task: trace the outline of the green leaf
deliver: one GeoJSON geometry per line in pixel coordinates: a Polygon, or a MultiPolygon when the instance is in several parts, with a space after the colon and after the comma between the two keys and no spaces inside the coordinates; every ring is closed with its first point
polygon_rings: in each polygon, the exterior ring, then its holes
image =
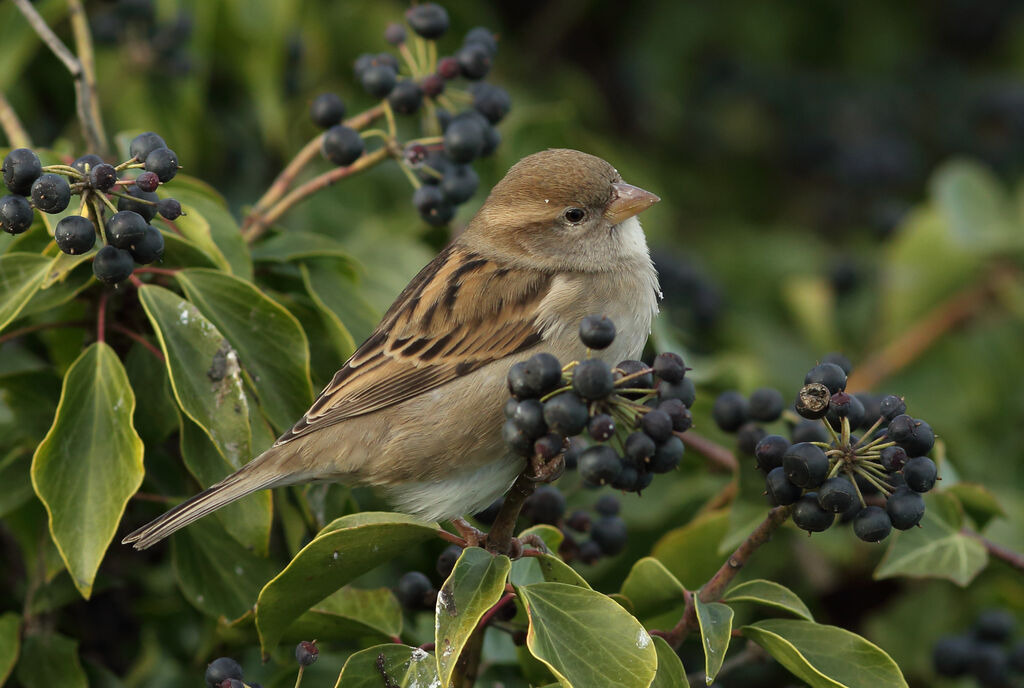
{"type": "Polygon", "coordinates": [[[0,460],[0,484],[3,488],[0,492],[0,519],[21,506],[33,496],[33,489],[30,476],[31,456],[28,448],[16,447],[0,460]]]}
{"type": "Polygon", "coordinates": [[[305,334],[296,318],[250,283],[222,272],[205,269],[189,269],[178,272],[176,276],[186,295],[228,340],[237,352],[242,366],[250,375],[262,408],[278,432],[282,432],[303,415],[313,401],[313,391],[310,379],[309,347],[305,334]]]}
{"type": "Polygon", "coordinates": [[[256,601],[260,590],[276,571],[276,564],[251,552],[228,535],[216,519],[201,519],[178,532],[171,539],[172,565],[181,590],[190,603],[202,612],[211,616],[234,620],[246,614],[256,601]]]}
{"type": "Polygon", "coordinates": [[[345,586],[312,607],[289,626],[284,637],[296,641],[313,638],[325,641],[338,641],[359,639],[371,636],[398,637],[402,630],[402,608],[395,596],[389,588],[363,589],[345,586]]]}
{"type": "Polygon", "coordinates": [[[584,587],[589,589],[590,585],[570,566],[554,555],[541,554],[536,556],[522,557],[513,563],[509,581],[516,585],[526,585],[542,581],[562,583],[584,587]]]}
{"type": "Polygon", "coordinates": [[[18,681],[25,688],[52,688],[56,686],[63,688],[87,688],[87,680],[79,660],[78,642],[57,633],[28,635],[24,640],[16,673],[18,681]]]}
{"type": "MultiPolygon", "coordinates": [[[[268,490],[262,490],[219,509],[214,513],[227,532],[242,545],[264,557],[268,550],[272,518],[272,493],[268,490]]],[[[181,413],[180,446],[183,460],[189,471],[204,489],[219,481],[239,468],[228,461],[200,427],[181,413]]]]}
{"type": "Polygon", "coordinates": [[[736,496],[729,507],[729,528],[718,545],[717,553],[722,556],[732,553],[756,528],[764,520],[771,508],[764,495],[765,485],[763,474],[750,463],[750,465],[744,464],[734,475],[733,479],[737,487],[736,496]]]}
{"type": "Polygon", "coordinates": [[[883,650],[861,637],[842,628],[800,620],[782,619],[769,619],[741,628],[742,634],[762,647],[774,658],[798,678],[815,688],[906,688],[907,684],[895,662],[883,650]]]}
{"type": "Polygon", "coordinates": [[[546,524],[540,524],[529,527],[518,534],[519,538],[530,535],[535,535],[541,539],[551,553],[557,553],[562,545],[565,537],[561,530],[553,526],[546,524]]]}
{"type": "Polygon", "coordinates": [[[721,566],[721,558],[717,553],[717,548],[728,527],[728,510],[719,510],[700,515],[684,526],[669,531],[656,542],[652,550],[652,556],[662,562],[668,570],[688,589],[696,589],[706,581],[721,566]]]}
{"type": "Polygon", "coordinates": [[[705,674],[708,685],[712,682],[721,668],[731,640],[732,624],[734,613],[730,607],[724,604],[715,602],[705,603],[700,601],[699,596],[694,594],[694,605],[700,628],[701,638],[705,656],[705,674]]]}
{"type": "Polygon", "coordinates": [[[142,441],[132,426],[135,398],[126,373],[116,353],[105,343],[97,342],[84,351],[67,372],[53,425],[35,452],[32,465],[32,478],[35,491],[47,509],[51,533],[76,587],[87,600],[91,594],[93,582],[103,556],[113,537],[128,501],[141,484],[144,474],[142,441]]]}
{"type": "Polygon", "coordinates": [[[674,624],[685,605],[685,588],[664,566],[660,561],[652,557],[643,557],[635,563],[623,583],[620,591],[630,602],[633,608],[633,614],[647,627],[662,628],[667,617],[675,617],[669,624],[674,624]]]}
{"type": "Polygon", "coordinates": [[[746,602],[754,602],[786,611],[813,622],[813,616],[802,600],[788,588],[776,582],[762,579],[756,579],[741,583],[730,588],[722,599],[725,603],[746,602]]]}
{"type": "Polygon", "coordinates": [[[52,259],[38,254],[14,252],[0,256],[0,330],[6,328],[19,314],[40,288],[49,271],[52,259]]]}
{"type": "Polygon", "coordinates": [[[357,344],[365,340],[377,325],[380,315],[362,296],[345,262],[334,259],[307,259],[300,266],[304,283],[309,294],[318,307],[327,315],[333,315],[357,344]]]}
{"type": "Polygon", "coordinates": [[[419,648],[396,644],[384,644],[371,647],[351,655],[345,663],[338,678],[335,688],[382,688],[382,686],[400,686],[404,688],[420,687],[425,688],[442,686],[436,672],[436,666],[429,653],[419,648]]]}
{"type": "Polygon", "coordinates": [[[548,666],[563,685],[569,688],[586,688],[606,685],[645,688],[653,681],[657,666],[657,655],[650,636],[640,623],[613,600],[590,589],[559,583],[544,582],[515,587],[528,613],[530,623],[527,638],[527,646],[532,654],[548,666]]]}
{"type": "Polygon", "coordinates": [[[185,414],[200,426],[232,465],[239,466],[250,458],[250,431],[247,406],[237,355],[219,331],[190,303],[168,289],[147,284],[138,290],[141,302],[159,341],[165,357],[175,398],[185,414]]]}
{"type": "Polygon", "coordinates": [[[260,591],[257,609],[256,624],[263,652],[266,656],[277,644],[288,625],[315,604],[359,576],[423,541],[436,535],[437,527],[400,514],[365,512],[337,519],[327,526],[274,578],[260,591]]]}
{"type": "Polygon", "coordinates": [[[169,269],[195,267],[219,268],[222,264],[206,253],[196,244],[184,237],[174,232],[161,229],[165,243],[165,252],[160,266],[169,269]]]}
{"type": "Polygon", "coordinates": [[[656,677],[649,688],[691,688],[683,664],[678,654],[669,645],[665,639],[659,636],[654,636],[653,639],[658,661],[656,677]]]}
{"type": "MultiPolygon", "coordinates": [[[[237,223],[228,210],[223,199],[213,188],[194,178],[180,174],[175,177],[173,189],[166,194],[179,200],[186,214],[175,220],[175,224],[186,237],[192,240],[221,266],[240,278],[252,281],[253,270],[248,248],[237,223]]],[[[165,194],[162,186],[161,195],[165,194]]]]}
{"type": "Polygon", "coordinates": [[[979,541],[960,532],[963,516],[955,497],[947,494],[934,492],[925,496],[926,510],[920,527],[892,534],[893,540],[874,574],[876,579],[904,576],[923,578],[944,578],[964,587],[984,568],[988,560],[987,551],[979,541]]]}
{"type": "Polygon", "coordinates": [[[20,616],[13,612],[8,612],[0,616],[0,686],[3,686],[13,670],[18,658],[20,650],[20,616]]]}
{"type": "Polygon", "coordinates": [[[952,238],[962,250],[974,253],[1003,253],[1024,248],[1024,233],[1015,216],[1011,200],[1003,185],[993,172],[973,161],[967,160],[952,160],[937,169],[930,182],[931,193],[950,228],[952,238]]]}
{"type": "Polygon", "coordinates": [[[346,261],[354,266],[348,269],[352,276],[355,276],[354,262],[342,243],[335,238],[319,233],[291,230],[280,232],[256,245],[252,250],[253,261],[264,262],[290,262],[310,258],[328,257],[346,261]]]}
{"type": "Polygon", "coordinates": [[[986,487],[978,483],[959,482],[945,489],[944,492],[955,496],[963,508],[967,516],[972,520],[980,531],[994,518],[1006,518],[1007,514],[993,493],[986,487]]]}
{"type": "Polygon", "coordinates": [[[462,651],[483,615],[501,599],[511,566],[509,558],[502,555],[494,555],[475,546],[463,550],[452,572],[439,591],[436,605],[435,628],[435,649],[438,671],[442,687],[449,684],[462,651]]]}

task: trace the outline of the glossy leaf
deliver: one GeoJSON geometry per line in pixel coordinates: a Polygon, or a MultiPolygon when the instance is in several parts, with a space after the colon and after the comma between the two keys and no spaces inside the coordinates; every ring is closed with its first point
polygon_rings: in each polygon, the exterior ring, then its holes
{"type": "Polygon", "coordinates": [[[20,633],[20,616],[12,611],[0,615],[0,686],[3,686],[13,670],[19,656],[21,644],[20,633]]]}
{"type": "Polygon", "coordinates": [[[314,398],[310,378],[309,347],[305,334],[295,317],[248,282],[220,271],[204,269],[188,269],[177,273],[177,279],[188,298],[234,347],[241,365],[249,374],[260,400],[260,405],[279,433],[288,428],[308,409],[314,398]]]}
{"type": "Polygon", "coordinates": [[[728,512],[723,510],[701,514],[686,525],[669,531],[658,540],[653,547],[651,556],[662,562],[668,570],[688,589],[696,589],[706,581],[721,565],[721,558],[717,553],[717,548],[728,527],[728,512]]]}
{"type": "Polygon", "coordinates": [[[589,589],[590,585],[570,566],[557,557],[549,554],[542,554],[537,556],[527,557],[522,557],[513,562],[510,577],[511,582],[516,585],[525,585],[544,581],[562,583],[584,587],[589,589]]]}
{"type": "Polygon", "coordinates": [[[730,607],[724,604],[716,602],[704,603],[700,601],[699,596],[694,594],[694,605],[699,624],[702,643],[705,656],[705,675],[709,685],[717,675],[725,658],[731,640],[732,624],[734,613],[730,607]]]}
{"type": "Polygon", "coordinates": [[[248,248],[237,223],[227,208],[223,199],[216,190],[198,179],[179,174],[175,178],[172,192],[167,194],[177,199],[187,214],[178,218],[175,223],[185,236],[194,241],[208,254],[233,274],[245,280],[252,280],[252,264],[248,248]]]}
{"type": "Polygon", "coordinates": [[[665,567],[661,562],[652,557],[643,557],[635,563],[623,583],[620,591],[630,602],[633,608],[633,614],[648,627],[662,628],[662,617],[673,616],[678,620],[679,615],[685,606],[685,588],[665,567]]]}
{"type": "Polygon", "coordinates": [[[945,489],[944,492],[955,496],[967,514],[980,531],[994,518],[1005,518],[1007,514],[993,493],[986,487],[978,483],[959,482],[945,489]]]}
{"type": "Polygon", "coordinates": [[[250,432],[247,406],[237,355],[215,326],[190,303],[169,290],[147,284],[138,290],[141,302],[156,333],[165,357],[175,398],[186,415],[203,428],[231,465],[239,467],[250,458],[250,432]]]}
{"type": "Polygon", "coordinates": [[[572,585],[545,582],[515,587],[528,613],[530,623],[527,638],[527,646],[533,655],[547,665],[564,686],[579,688],[604,685],[645,688],[654,680],[657,664],[657,656],[651,637],[639,622],[611,599],[595,591],[572,585]]]}
{"type": "Polygon", "coordinates": [[[0,330],[4,329],[15,319],[41,286],[48,273],[52,259],[38,254],[14,252],[0,255],[0,330]]]}
{"type": "Polygon", "coordinates": [[[841,628],[801,620],[781,619],[769,619],[741,628],[742,634],[762,647],[774,658],[798,678],[814,688],[906,688],[907,684],[895,662],[881,649],[860,636],[841,628]]]}
{"type": "Polygon", "coordinates": [[[31,456],[28,449],[17,447],[0,459],[0,484],[3,488],[0,492],[0,519],[21,506],[33,496],[33,489],[30,474],[31,456]]]}
{"type": "Polygon", "coordinates": [[[658,663],[656,676],[650,688],[691,688],[683,664],[678,654],[669,645],[665,639],[659,636],[653,636],[654,646],[656,650],[658,663]]]}
{"type": "Polygon", "coordinates": [[[419,648],[396,644],[384,644],[368,648],[350,655],[343,667],[334,688],[380,688],[387,685],[408,688],[418,687],[425,688],[442,686],[437,674],[436,665],[432,658],[431,654],[419,648]]]}
{"type": "Polygon", "coordinates": [[[76,587],[85,599],[91,595],[93,582],[103,556],[113,537],[128,501],[141,484],[144,475],[142,442],[132,424],[135,398],[126,373],[116,353],[105,343],[97,342],[84,351],[67,372],[54,423],[33,456],[32,478],[35,491],[47,509],[51,533],[76,587]]]}
{"type": "Polygon", "coordinates": [[[898,576],[941,578],[949,580],[963,587],[969,584],[988,562],[988,553],[979,541],[960,532],[963,516],[955,497],[941,493],[931,493],[925,496],[926,511],[919,527],[902,532],[895,532],[890,536],[893,540],[874,574],[876,580],[898,576]]]}
{"type": "Polygon", "coordinates": [[[449,685],[462,651],[483,615],[501,599],[511,565],[509,558],[502,555],[494,555],[478,547],[471,547],[463,550],[451,574],[439,590],[435,613],[435,653],[441,685],[449,685]]]}
{"type": "Polygon", "coordinates": [[[366,512],[338,519],[327,526],[274,578],[259,593],[256,622],[263,652],[266,656],[277,644],[290,623],[315,604],[359,576],[405,551],[410,547],[436,535],[437,527],[400,514],[366,512]]]}
{"type": "Polygon", "coordinates": [[[754,602],[786,611],[809,621],[813,621],[813,616],[803,601],[788,588],[776,582],[762,579],[756,579],[741,583],[730,588],[722,599],[724,603],[745,602],[754,602]]]}
{"type": "MultiPolygon", "coordinates": [[[[352,264],[353,260],[349,255],[343,243],[332,237],[320,233],[289,230],[275,235],[258,243],[252,250],[252,260],[266,262],[290,262],[310,258],[320,258],[325,257],[344,260],[352,264]]],[[[351,275],[355,276],[355,270],[353,266],[350,270],[351,275]]]]}
{"type": "Polygon", "coordinates": [[[337,317],[351,335],[355,343],[359,344],[367,338],[379,321],[380,315],[363,297],[345,263],[336,259],[309,259],[302,262],[302,274],[309,294],[321,308],[325,308],[337,317]]]}
{"type": "Polygon", "coordinates": [[[284,637],[296,641],[313,638],[326,641],[339,641],[356,639],[372,636],[396,637],[401,634],[403,622],[401,605],[389,588],[364,589],[345,586],[315,605],[296,620],[287,630],[284,637]]]}
{"type": "Polygon", "coordinates": [[[17,680],[25,688],[53,688],[58,685],[62,688],[87,688],[88,683],[78,656],[78,642],[56,633],[40,633],[26,636],[22,644],[21,652],[16,671],[17,680]]]}

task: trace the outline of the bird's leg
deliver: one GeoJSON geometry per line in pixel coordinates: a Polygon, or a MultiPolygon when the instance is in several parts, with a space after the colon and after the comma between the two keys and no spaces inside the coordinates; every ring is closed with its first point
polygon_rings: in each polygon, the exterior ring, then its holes
{"type": "Polygon", "coordinates": [[[471,525],[462,517],[452,518],[450,522],[453,526],[465,540],[468,546],[472,547],[481,546],[486,540],[487,534],[471,525]]]}

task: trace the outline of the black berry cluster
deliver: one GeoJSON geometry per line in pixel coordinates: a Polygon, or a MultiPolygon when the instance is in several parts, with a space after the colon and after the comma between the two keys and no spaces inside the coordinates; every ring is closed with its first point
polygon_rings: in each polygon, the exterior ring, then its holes
{"type": "Polygon", "coordinates": [[[793,405],[800,422],[794,423],[789,437],[769,433],[763,425],[784,416],[783,396],[775,389],[758,389],[748,399],[736,391],[726,391],[715,400],[711,416],[723,431],[736,433],[738,449],[753,456],[765,479],[767,499],[774,505],[793,505],[792,518],[797,526],[809,532],[822,532],[834,524],[837,513],[852,521],[855,534],[864,541],[877,542],[886,538],[893,528],[905,530],[918,525],[926,510],[922,494],[932,489],[937,479],[937,465],[927,456],[936,438],[928,422],[906,415],[906,403],[898,396],[849,395],[845,390],[850,366],[845,358],[835,354],[809,371],[793,405]]]}
{"type": "Polygon", "coordinates": [[[972,676],[980,686],[995,688],[1024,685],[1024,640],[1019,639],[1014,642],[1012,638],[1015,628],[1015,620],[1011,614],[1003,610],[994,609],[982,613],[971,628],[964,634],[946,636],[939,639],[933,649],[933,665],[937,674],[951,678],[972,676]]]}
{"type": "Polygon", "coordinates": [[[567,562],[576,559],[587,564],[593,564],[604,557],[615,556],[624,550],[628,541],[628,532],[626,524],[619,514],[621,509],[620,499],[613,495],[602,495],[593,506],[593,514],[587,510],[576,509],[559,523],[564,539],[559,553],[567,562]]]}
{"type": "Polygon", "coordinates": [[[205,672],[205,681],[208,688],[263,688],[260,684],[243,681],[243,669],[237,661],[228,657],[220,657],[209,663],[205,672]]]}
{"type": "MultiPolygon", "coordinates": [[[[396,596],[403,607],[411,612],[430,610],[434,610],[438,593],[438,589],[427,575],[419,571],[409,571],[401,576],[394,590],[396,596]]],[[[451,574],[462,552],[462,548],[456,545],[450,545],[443,550],[437,558],[435,568],[440,580],[446,580],[451,574]]],[[[500,505],[499,501],[495,506],[495,514],[500,505]]]]}
{"type": "MultiPolygon", "coordinates": [[[[447,10],[434,3],[421,3],[410,8],[405,16],[408,27],[394,22],[385,29],[385,40],[398,49],[399,57],[387,52],[361,54],[354,63],[355,77],[370,96],[383,101],[392,114],[414,115],[425,109],[426,137],[401,144],[402,164],[412,171],[417,186],[412,201],[423,220],[438,227],[452,220],[456,207],[470,199],[478,188],[479,180],[471,165],[475,159],[491,155],[501,141],[495,125],[507,114],[512,103],[506,90],[485,81],[499,48],[492,32],[480,26],[466,33],[461,47],[450,56],[438,57],[436,41],[449,30],[447,10]],[[462,78],[470,83],[465,91],[456,87],[455,80],[462,78]]],[[[327,92],[316,97],[309,108],[312,121],[325,130],[321,145],[322,154],[334,164],[347,167],[359,159],[365,151],[364,138],[374,132],[361,133],[343,123],[347,106],[337,94],[327,92]]]]}
{"type": "Polygon", "coordinates": [[[35,152],[26,148],[15,149],[4,158],[2,166],[3,180],[10,194],[0,198],[0,228],[13,235],[28,231],[34,220],[34,209],[50,214],[62,213],[68,208],[74,195],[81,196],[78,214],[64,216],[56,225],[53,239],[65,254],[78,255],[92,251],[99,233],[101,245],[93,259],[94,275],[100,280],[113,285],[128,278],[137,264],[149,264],[162,259],[165,241],[159,230],[149,224],[159,213],[164,219],[173,220],[183,214],[180,203],[172,198],[160,198],[155,192],[160,185],[173,179],[179,168],[177,156],[156,133],[146,132],[131,141],[129,159],[115,166],[104,162],[98,155],[86,154],[68,165],[43,165],[35,152]],[[128,171],[138,176],[128,177],[128,171]]]}

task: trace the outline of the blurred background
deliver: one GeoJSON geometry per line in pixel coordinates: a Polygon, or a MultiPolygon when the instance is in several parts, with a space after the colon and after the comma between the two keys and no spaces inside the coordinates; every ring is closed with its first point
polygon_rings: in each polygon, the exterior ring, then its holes
{"type": "MultiPolygon", "coordinates": [[[[573,147],[604,157],[630,182],[658,193],[664,200],[643,216],[666,292],[655,345],[685,351],[699,383],[698,431],[730,445],[707,418],[716,392],[770,385],[794,395],[807,368],[833,350],[870,369],[863,379],[874,391],[904,394],[914,415],[926,418],[946,443],[945,476],[985,484],[1008,513],[986,532],[995,541],[1024,550],[1024,278],[1024,185],[1024,2],[1010,0],[861,1],[723,0],[715,3],[449,0],[452,31],[439,44],[455,50],[464,31],[481,24],[498,33],[501,47],[491,80],[510,91],[513,102],[497,153],[477,166],[482,190],[458,212],[453,228],[468,221],[491,185],[520,157],[547,147],[573,147]]],[[[317,132],[306,112],[313,96],[336,90],[354,113],[374,104],[352,78],[352,63],[361,52],[385,50],[383,28],[401,17],[406,3],[269,0],[121,0],[87,2],[96,41],[101,100],[109,133],[155,129],[176,150],[185,170],[220,189],[238,216],[255,201],[291,156],[317,132]]],[[[1019,575],[997,561],[965,591],[943,580],[871,579],[883,551],[836,530],[810,539],[791,531],[758,554],[752,570],[804,592],[817,619],[861,632],[891,653],[915,686],[947,686],[931,673],[931,645],[938,636],[966,628],[982,608],[1005,607],[1024,619],[1024,590],[1019,575]]],[[[362,263],[364,296],[380,311],[449,236],[422,223],[411,204],[411,188],[396,166],[387,164],[317,195],[284,217],[281,226],[334,233],[362,263]]],[[[0,85],[37,144],[80,156],[72,85],[63,67],[27,29],[11,3],[0,3],[0,85]]],[[[594,579],[615,590],[632,560],[646,553],[664,530],[686,522],[725,479],[696,475],[623,500],[632,538],[629,554],[603,564],[594,579]]],[[[164,685],[134,663],[138,649],[110,648],[99,628],[114,634],[131,601],[100,596],[60,618],[98,663],[164,685]],[[91,621],[100,625],[96,635],[80,632],[91,621]]],[[[723,677],[724,686],[792,685],[785,671],[759,666],[754,674],[723,677]]],[[[66,36],[64,1],[39,0],[35,5],[66,36]]],[[[323,385],[337,362],[320,361],[313,386],[323,385]]],[[[699,666],[699,648],[691,640],[683,654],[688,667],[699,666]]],[[[186,648],[195,628],[173,642],[186,648]]]]}

